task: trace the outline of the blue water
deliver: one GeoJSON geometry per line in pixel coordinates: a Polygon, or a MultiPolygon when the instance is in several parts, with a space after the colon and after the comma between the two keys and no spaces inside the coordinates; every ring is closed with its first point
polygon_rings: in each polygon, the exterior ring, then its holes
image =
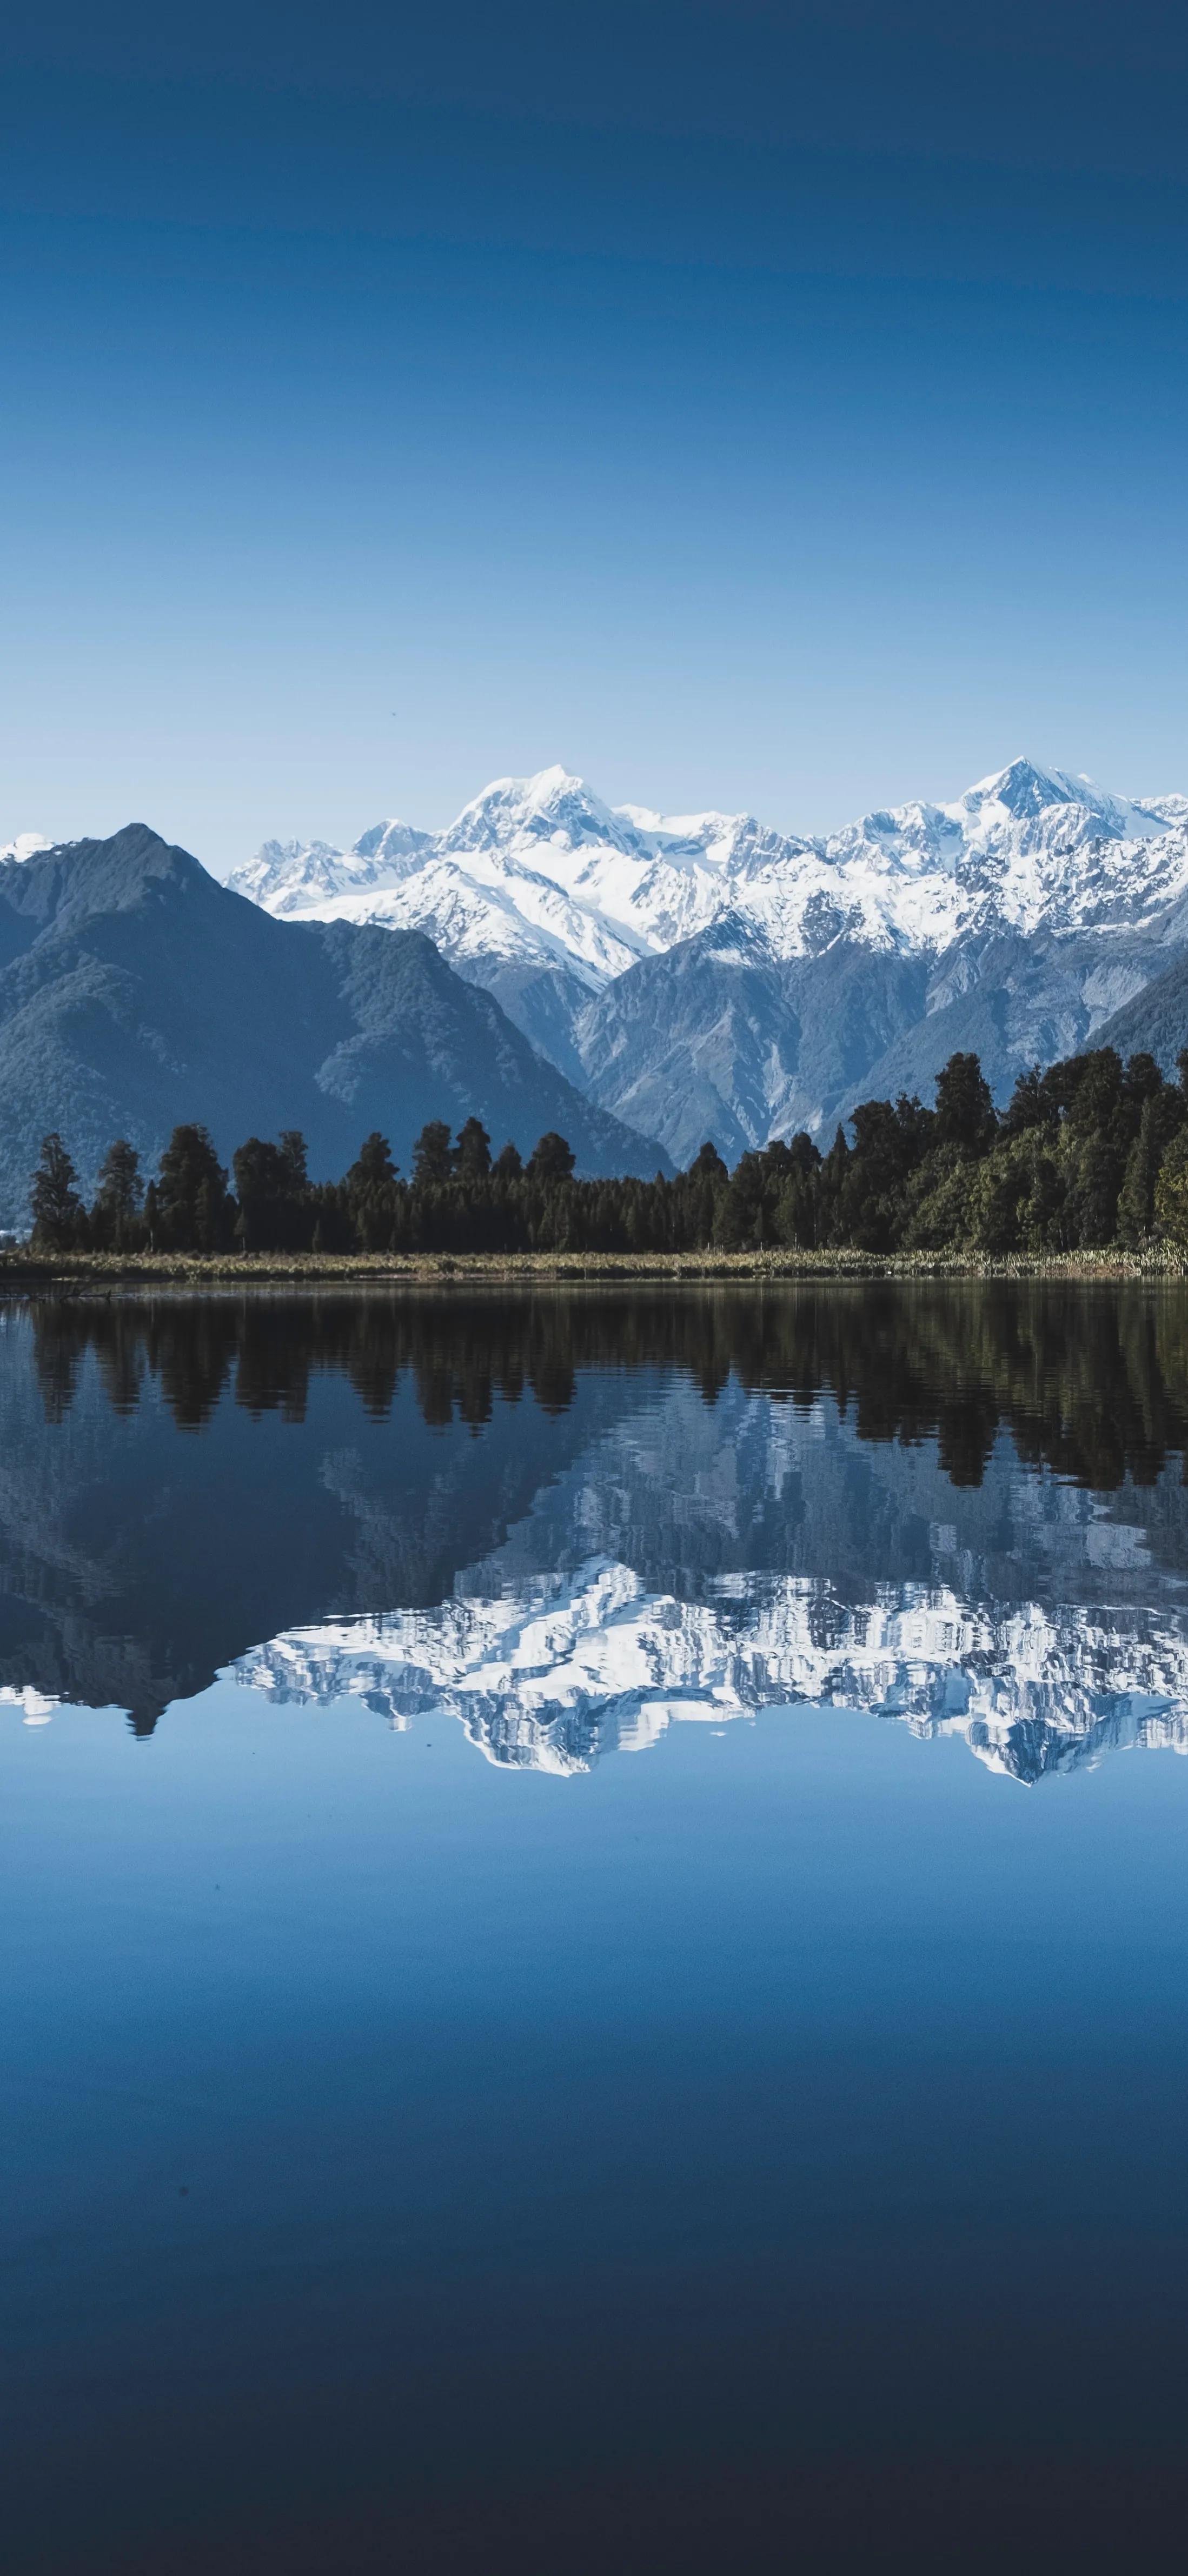
{"type": "Polygon", "coordinates": [[[769,1316],[706,1300],[674,1328],[663,1308],[370,1307],[364,1361],[349,1308],[10,1310],[0,1331],[0,1557],[6,2566],[49,2571],[924,2566],[1177,2565],[1187,2501],[1188,1615],[1181,1308],[1175,1298],[863,1300],[769,1316]]]}

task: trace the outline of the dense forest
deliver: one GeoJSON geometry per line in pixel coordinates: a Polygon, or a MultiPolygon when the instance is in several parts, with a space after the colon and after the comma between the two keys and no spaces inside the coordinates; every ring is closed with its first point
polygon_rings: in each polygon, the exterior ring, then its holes
{"type": "Polygon", "coordinates": [[[486,1129],[472,1116],[454,1137],[444,1120],[427,1123],[417,1140],[410,1175],[397,1170],[386,1138],[374,1131],[341,1181],[311,1183],[301,1133],[246,1140],[225,1170],[204,1127],[178,1126],[147,1183],[136,1150],[124,1139],[110,1145],[91,1207],[83,1203],[70,1155],[59,1134],[47,1136],[32,1184],[33,1244],[36,1251],[195,1252],[657,1252],[848,1247],[876,1252],[972,1249],[996,1254],[1188,1243],[1188,1048],[1178,1057],[1179,1079],[1169,1083],[1150,1054],[1121,1058],[1108,1046],[1021,1075],[1005,1112],[997,1112],[976,1054],[955,1054],[938,1077],[933,1108],[912,1097],[861,1103],[824,1154],[806,1132],[745,1154],[731,1173],[709,1142],[675,1178],[577,1180],[573,1152],[559,1133],[544,1134],[526,1163],[512,1144],[494,1156],[486,1129]]]}

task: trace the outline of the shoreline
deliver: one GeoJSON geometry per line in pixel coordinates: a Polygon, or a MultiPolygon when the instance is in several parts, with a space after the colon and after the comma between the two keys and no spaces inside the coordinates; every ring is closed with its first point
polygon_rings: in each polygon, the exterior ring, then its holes
{"type": "Polygon", "coordinates": [[[82,1253],[40,1257],[24,1251],[0,1252],[0,1292],[190,1284],[248,1287],[296,1282],[335,1285],[459,1284],[766,1283],[826,1280],[935,1280],[1172,1281],[1188,1279],[1188,1252],[1161,1245],[1136,1253],[1115,1249],[1059,1254],[872,1253],[847,1250],[680,1254],[470,1253],[317,1255],[309,1253],[239,1255],[82,1253]]]}

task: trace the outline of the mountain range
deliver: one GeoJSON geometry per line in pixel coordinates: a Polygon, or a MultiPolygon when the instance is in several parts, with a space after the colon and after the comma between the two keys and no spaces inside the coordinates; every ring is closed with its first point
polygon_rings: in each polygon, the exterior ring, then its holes
{"type": "Polygon", "coordinates": [[[781,834],[747,815],[677,814],[607,804],[561,768],[493,783],[438,834],[388,819],[342,850],[325,843],[270,842],[225,885],[145,826],[52,849],[30,832],[0,854],[0,1224],[20,1223],[42,1133],[59,1128],[89,1189],[108,1141],[123,1132],[152,1160],[177,1120],[203,1119],[225,1158],[247,1133],[303,1127],[315,1178],[345,1169],[369,1128],[381,1128],[406,1169],[413,1136],[428,1117],[480,1115],[497,1146],[559,1128],[586,1172],[650,1172],[689,1162],[707,1137],[727,1158],[804,1127],[825,1143],[860,1098],[930,1092],[937,1071],[956,1049],[976,1050],[1001,1105],[1021,1070],[1099,1043],[1152,1051],[1168,1071],[1188,1037],[1188,797],[1121,797],[1020,759],[948,804],[915,803],[873,813],[828,838],[781,834]]]}
{"type": "Polygon", "coordinates": [[[662,815],[635,805],[612,807],[560,767],[493,783],[438,834],[388,819],[342,850],[322,842],[269,841],[230,883],[278,919],[315,925],[338,921],[425,932],[461,977],[491,993],[532,1045],[593,1102],[687,1161],[708,1134],[727,1157],[802,1126],[828,1134],[860,1097],[928,1087],[955,1047],[976,1047],[1000,1101],[1022,1068],[1095,1042],[1117,1012],[1146,1044],[1140,996],[1161,983],[1158,1051],[1170,1063],[1188,1031],[1178,1012],[1177,966],[1188,954],[1188,796],[1126,798],[1020,758],[946,805],[918,802],[872,813],[828,838],[783,834],[746,815],[662,815]]]}
{"type": "Polygon", "coordinates": [[[216,881],[193,857],[138,823],[111,837],[0,858],[0,1223],[21,1223],[42,1135],[58,1128],[90,1193],[105,1149],[116,1136],[128,1137],[151,1165],[178,1121],[205,1122],[224,1161],[247,1135],[300,1126],[306,1135],[313,1178],[345,1171],[369,1130],[382,1129],[406,1169],[416,1131],[430,1118],[480,1115],[497,1144],[510,1137],[525,1152],[549,1128],[566,1134],[586,1172],[653,1172],[664,1155],[578,1091],[537,1053],[491,995],[458,976],[424,934],[356,924],[279,921],[216,881]]]}

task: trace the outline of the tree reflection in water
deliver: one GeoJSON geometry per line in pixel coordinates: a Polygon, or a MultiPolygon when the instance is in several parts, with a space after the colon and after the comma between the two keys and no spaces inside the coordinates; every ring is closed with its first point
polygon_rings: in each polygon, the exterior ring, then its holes
{"type": "Polygon", "coordinates": [[[639,1677],[677,1653],[661,1639],[682,1630],[686,1694],[713,1685],[740,1707],[811,1695],[891,1708],[922,1725],[967,1702],[993,1734],[1004,1714],[1003,1657],[1028,1660],[1029,1777],[1096,1692],[1119,1742],[1179,1691],[1178,1607],[1188,1562],[1188,1296],[1177,1287],[837,1282],[822,1286],[322,1292],[43,1300],[6,1310],[0,1335],[0,1688],[124,1707],[144,1734],[168,1705],[247,1657],[263,1686],[297,1690],[311,1623],[339,1623],[310,1689],[336,1670],[384,1706],[424,1692],[403,1670],[420,1653],[499,1759],[585,1759],[651,1724],[664,1696],[639,1677]],[[533,1713],[502,1671],[503,1592],[583,1633],[582,1669],[549,1684],[574,1702],[533,1713]],[[360,1620],[406,1626],[399,1666],[342,1626],[360,1620]],[[622,1706],[592,1603],[634,1672],[622,1706]]]}

